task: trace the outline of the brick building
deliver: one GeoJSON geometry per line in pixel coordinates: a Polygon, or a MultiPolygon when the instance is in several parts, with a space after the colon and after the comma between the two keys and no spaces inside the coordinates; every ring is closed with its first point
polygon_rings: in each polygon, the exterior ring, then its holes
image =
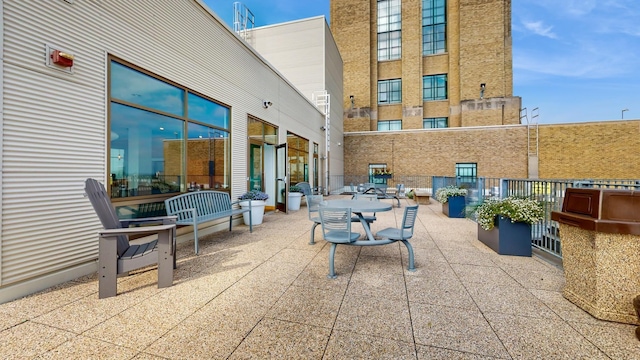
{"type": "Polygon", "coordinates": [[[627,178],[640,178],[640,156],[635,149],[640,146],[638,121],[583,123],[584,119],[572,119],[573,124],[534,125],[520,124],[521,99],[513,95],[511,20],[511,0],[339,0],[331,2],[331,29],[344,62],[344,175],[371,175],[377,168],[387,168],[400,175],[429,175],[528,178],[627,178]]]}
{"type": "Polygon", "coordinates": [[[331,29],[344,62],[344,132],[519,124],[520,98],[513,96],[511,36],[511,0],[341,0],[331,2],[331,29]]]}

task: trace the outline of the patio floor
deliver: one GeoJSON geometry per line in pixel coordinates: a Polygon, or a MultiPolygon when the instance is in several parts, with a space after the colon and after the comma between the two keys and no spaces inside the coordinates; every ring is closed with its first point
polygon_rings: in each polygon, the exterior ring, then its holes
{"type": "MultiPolygon", "coordinates": [[[[429,205],[421,205],[413,239],[417,271],[406,271],[407,253],[403,244],[367,247],[338,246],[336,254],[337,280],[327,279],[329,246],[323,241],[320,226],[316,230],[316,245],[308,245],[311,225],[305,206],[292,214],[271,213],[250,233],[247,226],[234,226],[233,232],[218,232],[201,239],[201,254],[194,257],[192,241],[178,245],[178,264],[172,288],[157,289],[155,267],[118,280],[118,296],[99,301],[96,275],[88,276],[0,306],[0,358],[129,359],[244,359],[248,358],[375,359],[640,359],[640,342],[634,336],[635,326],[599,321],[561,297],[564,280],[562,269],[537,256],[531,258],[500,256],[476,240],[476,224],[468,219],[446,219],[436,201],[429,205]]],[[[372,228],[374,232],[388,226],[398,226],[405,206],[413,202],[404,198],[401,208],[379,214],[372,228]]]]}

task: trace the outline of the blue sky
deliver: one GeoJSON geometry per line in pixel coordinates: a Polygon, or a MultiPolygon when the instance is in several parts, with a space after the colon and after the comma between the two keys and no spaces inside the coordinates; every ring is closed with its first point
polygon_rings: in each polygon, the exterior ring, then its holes
{"type": "MultiPolygon", "coordinates": [[[[556,123],[613,120],[620,120],[624,108],[624,119],[640,119],[640,0],[514,0],[512,4],[514,95],[522,97],[522,106],[527,108],[530,119],[532,109],[538,108],[538,123],[556,123]]],[[[323,15],[329,19],[329,0],[245,0],[241,2],[248,7],[256,17],[256,26],[260,26],[323,15]]],[[[233,17],[233,1],[203,0],[207,5],[232,27],[233,17]]]]}

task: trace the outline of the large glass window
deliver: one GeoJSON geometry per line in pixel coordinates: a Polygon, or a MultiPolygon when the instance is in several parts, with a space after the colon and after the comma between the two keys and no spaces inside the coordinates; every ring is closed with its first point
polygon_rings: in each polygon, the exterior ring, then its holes
{"type": "Polygon", "coordinates": [[[276,176],[274,172],[275,168],[272,166],[268,166],[275,162],[275,147],[278,143],[278,137],[277,133],[278,129],[274,126],[249,116],[248,121],[249,153],[249,177],[248,190],[260,190],[269,193],[273,196],[272,189],[275,189],[275,180],[276,176]]]}
{"type": "Polygon", "coordinates": [[[423,127],[424,129],[437,128],[447,128],[448,126],[448,118],[446,117],[439,117],[435,118],[424,118],[423,121],[423,127]]]}
{"type": "Polygon", "coordinates": [[[423,0],[422,5],[423,44],[423,55],[437,54],[446,52],[446,0],[423,0]]]}
{"type": "Polygon", "coordinates": [[[112,60],[109,71],[110,107],[110,157],[109,166],[111,198],[126,198],[160,194],[169,194],[189,190],[214,188],[228,191],[230,180],[229,108],[196,94],[180,86],[112,60]]]}
{"type": "Polygon", "coordinates": [[[309,182],[309,141],[289,132],[287,133],[288,153],[288,158],[290,178],[290,184],[295,184],[299,182],[309,182]]]}
{"type": "Polygon", "coordinates": [[[401,0],[378,0],[377,5],[377,17],[378,59],[379,61],[399,59],[401,56],[401,0]]]}
{"type": "Polygon", "coordinates": [[[401,103],[402,99],[402,84],[401,79],[393,79],[389,80],[378,80],[378,104],[384,104],[401,103]]]}
{"type": "Polygon", "coordinates": [[[447,74],[442,74],[440,75],[435,75],[423,76],[423,101],[440,100],[446,100],[448,95],[447,94],[447,74]]]}
{"type": "Polygon", "coordinates": [[[377,130],[380,131],[402,130],[402,121],[400,120],[391,120],[387,121],[378,121],[377,125],[377,130]]]}

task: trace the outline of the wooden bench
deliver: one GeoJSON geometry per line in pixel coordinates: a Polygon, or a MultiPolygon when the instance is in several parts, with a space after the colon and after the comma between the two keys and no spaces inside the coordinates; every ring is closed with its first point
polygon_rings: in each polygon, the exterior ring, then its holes
{"type": "MultiPolygon", "coordinates": [[[[199,248],[197,228],[199,224],[223,218],[229,217],[229,231],[232,231],[232,224],[233,216],[247,212],[251,213],[251,201],[249,200],[249,208],[234,208],[240,201],[231,202],[229,193],[216,191],[195,191],[175,196],[165,200],[165,204],[167,215],[173,216],[177,216],[176,225],[192,225],[194,233],[195,253],[198,254],[199,248]]],[[[252,233],[252,224],[250,219],[250,230],[252,233]]]]}
{"type": "Polygon", "coordinates": [[[419,204],[430,204],[430,198],[431,194],[426,192],[414,192],[414,200],[419,204]]]}

